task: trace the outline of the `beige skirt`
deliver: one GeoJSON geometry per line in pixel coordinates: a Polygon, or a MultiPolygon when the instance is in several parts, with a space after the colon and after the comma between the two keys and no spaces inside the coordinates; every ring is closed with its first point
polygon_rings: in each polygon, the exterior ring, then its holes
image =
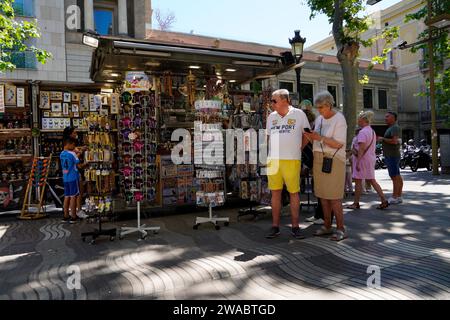
{"type": "Polygon", "coordinates": [[[334,156],[332,170],[329,174],[322,172],[323,154],[322,152],[314,152],[313,176],[314,178],[314,188],[315,196],[319,198],[331,200],[339,200],[344,198],[345,174],[345,162],[335,157],[334,156]]]}

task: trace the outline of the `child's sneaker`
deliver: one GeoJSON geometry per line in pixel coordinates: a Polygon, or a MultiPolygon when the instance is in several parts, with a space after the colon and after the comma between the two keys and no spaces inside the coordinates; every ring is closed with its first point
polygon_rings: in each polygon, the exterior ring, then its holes
{"type": "Polygon", "coordinates": [[[70,224],[75,224],[79,221],[78,217],[71,217],[69,221],[70,224]]]}
{"type": "Polygon", "coordinates": [[[77,217],[81,219],[85,219],[89,217],[83,210],[81,210],[77,212],[77,217]]]}
{"type": "Polygon", "coordinates": [[[71,219],[70,217],[62,217],[64,218],[60,221],[64,223],[69,223],[71,219]]]}

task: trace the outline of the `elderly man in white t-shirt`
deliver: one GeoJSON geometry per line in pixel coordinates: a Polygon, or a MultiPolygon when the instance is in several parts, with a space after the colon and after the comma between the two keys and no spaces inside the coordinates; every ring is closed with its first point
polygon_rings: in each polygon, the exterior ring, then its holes
{"type": "Polygon", "coordinates": [[[271,239],[280,235],[280,228],[281,200],[283,187],[285,184],[290,195],[290,204],[292,227],[292,236],[298,239],[303,239],[304,237],[299,228],[299,220],[300,198],[299,199],[300,185],[301,155],[302,150],[308,142],[304,134],[305,129],[311,129],[308,120],[304,112],[291,106],[289,100],[289,91],[282,89],[273,92],[271,101],[274,112],[270,114],[267,120],[267,133],[269,137],[268,176],[268,184],[272,194],[272,227],[270,233],[265,237],[271,239]]]}

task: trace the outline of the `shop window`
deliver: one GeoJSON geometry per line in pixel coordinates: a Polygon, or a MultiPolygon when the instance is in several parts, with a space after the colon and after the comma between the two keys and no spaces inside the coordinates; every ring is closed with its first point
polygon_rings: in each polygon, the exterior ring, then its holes
{"type": "Polygon", "coordinates": [[[96,7],[94,10],[94,16],[95,30],[98,34],[103,35],[112,35],[115,33],[114,22],[114,9],[107,8],[101,7],[96,7]]]}
{"type": "Polygon", "coordinates": [[[380,110],[387,110],[388,108],[387,91],[388,90],[380,89],[378,91],[378,105],[380,110]]]}
{"type": "Polygon", "coordinates": [[[364,88],[363,91],[363,95],[364,109],[373,109],[373,91],[372,89],[364,88]]]}
{"type": "Polygon", "coordinates": [[[338,107],[339,103],[337,97],[337,86],[335,85],[328,85],[327,88],[328,91],[330,92],[334,99],[335,103],[335,105],[337,105],[338,107]]]}
{"type": "Polygon", "coordinates": [[[294,92],[294,82],[288,81],[279,81],[279,89],[285,89],[289,91],[290,93],[294,92]]]}
{"type": "Polygon", "coordinates": [[[34,0],[15,0],[12,4],[16,16],[34,17],[35,16],[34,11],[34,0]]]}
{"type": "Polygon", "coordinates": [[[301,96],[302,100],[308,99],[309,101],[313,102],[314,100],[314,86],[313,84],[305,83],[301,83],[300,89],[301,93],[301,96]]]}

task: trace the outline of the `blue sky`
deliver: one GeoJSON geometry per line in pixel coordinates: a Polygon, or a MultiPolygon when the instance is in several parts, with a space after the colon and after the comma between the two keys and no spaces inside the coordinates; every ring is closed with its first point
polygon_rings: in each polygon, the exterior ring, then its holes
{"type": "MultiPolygon", "coordinates": [[[[288,38],[293,37],[295,29],[300,29],[302,36],[307,38],[306,47],[315,43],[330,35],[331,28],[325,16],[319,16],[309,21],[310,10],[305,0],[228,0],[224,1],[204,0],[152,0],[153,9],[160,9],[163,14],[172,11],[177,17],[171,31],[189,33],[193,30],[194,34],[237,40],[253,42],[284,47],[289,47],[288,38]]],[[[401,0],[383,0],[376,5],[368,7],[369,12],[379,9],[385,9],[401,0]]],[[[155,20],[152,26],[156,28],[155,20]]]]}

